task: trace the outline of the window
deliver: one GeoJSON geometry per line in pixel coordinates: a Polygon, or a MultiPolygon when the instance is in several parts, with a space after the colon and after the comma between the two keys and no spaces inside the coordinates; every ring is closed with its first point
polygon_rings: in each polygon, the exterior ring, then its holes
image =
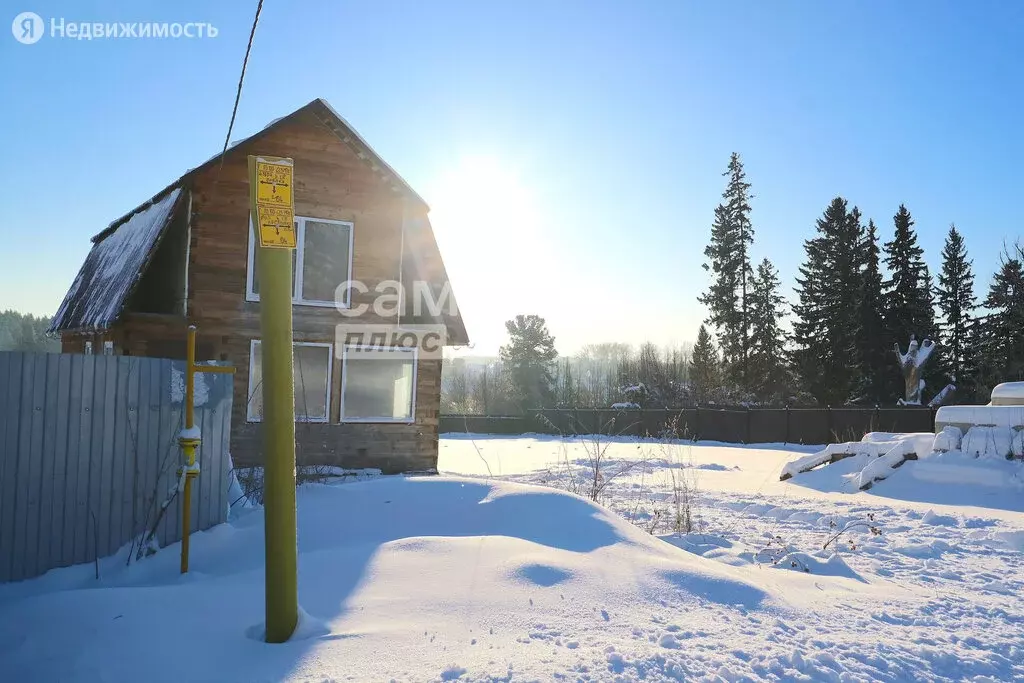
{"type": "Polygon", "coordinates": [[[93,355],[93,341],[84,341],[84,351],[85,355],[93,355]]]}
{"type": "MultiPolygon", "coordinates": [[[[333,355],[331,343],[322,343],[296,342],[293,347],[295,408],[295,419],[299,422],[327,422],[330,408],[330,381],[333,355]]],[[[247,420],[251,422],[258,422],[263,419],[262,367],[261,345],[259,340],[252,340],[250,357],[247,420]]]]}
{"type": "MultiPolygon", "coordinates": [[[[330,307],[335,306],[335,292],[337,287],[351,279],[352,259],[353,224],[349,222],[303,217],[296,217],[297,237],[297,248],[292,251],[292,292],[293,304],[330,307]]],[[[250,220],[247,289],[247,301],[259,301],[259,284],[255,264],[256,243],[250,220]]],[[[340,304],[346,308],[349,304],[349,292],[340,304]]]]}
{"type": "Polygon", "coordinates": [[[108,340],[103,342],[103,355],[109,356],[114,354],[114,348],[113,341],[108,340]]]}
{"type": "Polygon", "coordinates": [[[344,350],[341,407],[341,422],[413,422],[415,417],[416,350],[412,348],[379,348],[346,346],[344,350]]]}

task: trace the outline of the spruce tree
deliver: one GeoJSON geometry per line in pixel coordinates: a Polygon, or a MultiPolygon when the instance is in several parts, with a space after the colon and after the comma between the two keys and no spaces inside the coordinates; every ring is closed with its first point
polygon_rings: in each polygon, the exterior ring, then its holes
{"type": "Polygon", "coordinates": [[[785,315],[786,303],[780,292],[781,285],[777,271],[766,257],[759,265],[752,283],[750,372],[749,376],[750,388],[761,403],[783,402],[787,396],[789,388],[789,375],[785,359],[786,337],[780,325],[785,315]]]}
{"type": "Polygon", "coordinates": [[[999,382],[1024,380],[1024,283],[1024,250],[1018,245],[1017,254],[1004,256],[983,303],[986,313],[979,321],[979,332],[978,336],[982,358],[982,377],[979,388],[980,398],[987,399],[992,388],[999,382]]]}
{"type": "Polygon", "coordinates": [[[870,219],[861,243],[860,285],[857,306],[858,322],[856,340],[859,379],[852,398],[854,402],[876,404],[884,400],[887,370],[892,363],[888,355],[892,351],[886,344],[882,290],[883,279],[880,268],[880,249],[876,226],[870,219]]]}
{"type": "Polygon", "coordinates": [[[944,355],[948,369],[958,387],[957,392],[961,399],[974,397],[974,385],[977,373],[977,359],[972,338],[973,314],[976,302],[972,261],[968,259],[965,241],[954,225],[950,225],[942,253],[942,264],[935,293],[939,310],[941,314],[940,328],[946,353],[944,355]]]}
{"type": "Polygon", "coordinates": [[[696,343],[693,348],[689,373],[689,380],[693,399],[699,404],[708,401],[710,397],[720,386],[720,367],[718,353],[711,336],[706,327],[703,323],[699,329],[696,343]]]}
{"type": "Polygon", "coordinates": [[[737,153],[732,153],[727,171],[723,174],[729,178],[722,202],[716,207],[710,242],[703,253],[708,260],[703,267],[712,273],[712,281],[707,291],[697,299],[709,309],[708,322],[716,331],[722,350],[724,365],[730,380],[743,388],[747,388],[750,341],[750,293],[753,276],[749,252],[753,239],[753,229],[750,217],[750,185],[746,179],[741,159],[737,153]]]}
{"type": "Polygon", "coordinates": [[[793,326],[794,351],[792,355],[795,369],[804,387],[818,402],[830,405],[846,403],[854,394],[859,380],[857,364],[849,362],[856,357],[859,322],[858,317],[858,302],[860,298],[863,230],[857,208],[848,211],[846,199],[835,197],[817,222],[817,236],[805,242],[806,261],[799,269],[796,292],[799,300],[793,308],[796,319],[793,326]]]}
{"type": "MultiPolygon", "coordinates": [[[[912,217],[903,204],[894,216],[894,239],[884,244],[885,262],[891,277],[883,286],[886,333],[889,349],[895,344],[906,350],[912,336],[922,343],[927,337],[938,342],[934,321],[930,276],[923,258],[923,250],[919,247],[912,217]]],[[[894,362],[891,368],[887,389],[888,399],[894,401],[904,396],[903,380],[894,362]]],[[[926,384],[931,392],[940,391],[942,386],[936,387],[926,376],[926,384]]],[[[933,365],[928,374],[933,374],[938,366],[937,358],[932,358],[933,365]]]]}

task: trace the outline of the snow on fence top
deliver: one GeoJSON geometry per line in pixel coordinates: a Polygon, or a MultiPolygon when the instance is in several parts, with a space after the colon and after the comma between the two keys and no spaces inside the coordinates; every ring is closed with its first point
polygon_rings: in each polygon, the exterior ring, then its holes
{"type": "Polygon", "coordinates": [[[113,225],[97,239],[57,312],[49,332],[107,329],[118,317],[128,296],[139,278],[150,255],[164,229],[171,219],[182,193],[181,188],[176,188],[140,208],[117,224],[113,225]]]}

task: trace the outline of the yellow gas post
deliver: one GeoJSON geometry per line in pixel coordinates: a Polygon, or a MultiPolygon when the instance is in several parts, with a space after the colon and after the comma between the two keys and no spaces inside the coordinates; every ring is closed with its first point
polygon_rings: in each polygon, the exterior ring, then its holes
{"type": "Polygon", "coordinates": [[[234,373],[234,367],[218,366],[198,366],[195,361],[196,351],[196,325],[189,325],[187,336],[185,398],[184,403],[185,429],[179,436],[179,442],[185,458],[185,465],[181,474],[184,478],[183,490],[182,531],[180,566],[180,573],[187,573],[189,568],[190,533],[191,521],[191,492],[193,480],[200,474],[200,467],[196,461],[195,452],[201,441],[201,437],[194,424],[194,380],[196,372],[225,373],[234,373]]]}
{"type": "Polygon", "coordinates": [[[264,476],[266,641],[272,643],[284,642],[293,634],[298,618],[297,581],[296,484],[293,361],[291,250],[296,247],[293,201],[293,163],[291,159],[261,156],[248,156],[252,220],[257,245],[256,262],[260,293],[263,416],[264,476]]]}

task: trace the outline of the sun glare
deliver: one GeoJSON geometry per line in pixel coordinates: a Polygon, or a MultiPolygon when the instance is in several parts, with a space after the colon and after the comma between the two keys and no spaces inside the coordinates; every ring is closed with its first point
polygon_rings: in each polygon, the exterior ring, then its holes
{"type": "Polygon", "coordinates": [[[536,274],[551,272],[545,264],[550,255],[535,192],[526,175],[515,166],[492,156],[465,156],[438,177],[428,188],[426,198],[431,207],[430,217],[449,275],[458,294],[459,305],[467,319],[484,320],[496,330],[495,340],[475,339],[486,346],[500,342],[504,318],[537,306],[548,288],[536,274]],[[472,283],[472,287],[462,286],[461,283],[472,283]]]}
{"type": "Polygon", "coordinates": [[[516,170],[489,156],[471,156],[460,159],[458,163],[439,177],[434,190],[428,198],[431,205],[431,219],[440,238],[447,242],[448,238],[475,243],[494,241],[497,245],[514,234],[526,230],[533,231],[536,224],[535,206],[529,188],[516,170]]]}

